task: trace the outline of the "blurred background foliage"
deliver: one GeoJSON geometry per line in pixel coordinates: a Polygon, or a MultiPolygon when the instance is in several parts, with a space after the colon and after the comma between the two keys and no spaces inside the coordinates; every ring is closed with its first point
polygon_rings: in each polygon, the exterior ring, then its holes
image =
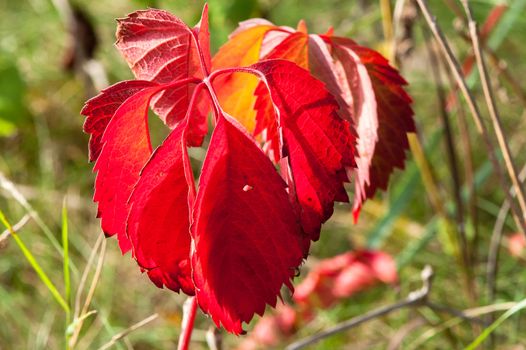
{"type": "MultiPolygon", "coordinates": [[[[419,271],[428,263],[436,269],[432,299],[458,309],[465,309],[497,302],[522,300],[526,295],[525,259],[510,257],[504,249],[500,256],[496,295],[490,298],[487,289],[486,265],[493,227],[504,199],[474,124],[468,119],[468,134],[462,134],[459,124],[464,106],[452,109],[449,114],[455,146],[459,154],[463,199],[466,208],[473,203],[474,211],[467,215],[466,230],[472,256],[469,286],[448,232],[454,230],[429,202],[430,188],[424,184],[423,177],[430,175],[449,219],[454,218],[455,206],[450,170],[445,159],[445,131],[439,117],[440,105],[436,96],[437,83],[432,76],[428,49],[430,36],[423,21],[416,17],[407,29],[407,52],[398,52],[396,62],[410,84],[408,89],[414,100],[415,115],[427,170],[410,158],[404,171],[396,173],[387,192],[366,204],[358,224],[353,225],[349,205],[339,205],[333,218],[324,226],[321,240],[313,246],[305,271],[318,260],[356,248],[372,248],[384,250],[396,257],[401,281],[396,288],[380,286],[357,295],[331,309],[320,312],[315,320],[305,325],[295,337],[307,336],[336,323],[399,299],[420,285],[419,271]],[[471,140],[472,165],[465,173],[467,159],[463,153],[465,139],[471,140]],[[468,179],[470,170],[476,189],[473,197],[468,179]]],[[[78,114],[84,102],[95,93],[71,67],[71,52],[74,48],[56,0],[1,0],[0,8],[0,208],[12,225],[28,215],[32,218],[17,231],[59,290],[63,290],[60,242],[62,200],[67,197],[73,297],[76,292],[84,268],[100,231],[95,205],[91,201],[94,177],[87,159],[87,136],[82,133],[83,118],[78,114]],[[20,194],[13,193],[9,182],[13,182],[20,194]]],[[[174,349],[179,335],[183,296],[155,288],[129,257],[121,257],[115,240],[109,240],[101,275],[90,309],[98,312],[87,318],[81,332],[77,349],[94,349],[108,342],[113,335],[155,312],[162,317],[116,343],[119,349],[174,349]]],[[[359,43],[376,49],[388,55],[396,38],[385,38],[386,19],[380,5],[387,1],[359,0],[210,0],[211,50],[216,51],[240,21],[253,17],[264,17],[277,24],[295,27],[300,19],[305,19],[311,32],[323,33],[332,26],[337,35],[350,37],[359,43]]],[[[0,250],[0,349],[57,349],[63,347],[66,317],[11,239],[2,239],[0,250]]],[[[526,0],[473,0],[472,5],[477,22],[482,23],[496,5],[506,4],[509,8],[489,35],[487,44],[512,77],[507,79],[495,64],[489,66],[510,148],[521,168],[526,160],[524,149],[526,125],[524,92],[526,23],[526,0]]],[[[462,348],[478,335],[481,328],[466,322],[447,323],[450,317],[427,310],[403,310],[317,344],[316,349],[357,348],[385,349],[405,330],[402,348],[462,348]]],[[[94,57],[105,71],[110,84],[133,76],[114,47],[115,19],[140,8],[157,7],[171,11],[189,24],[197,23],[204,1],[154,0],[76,0],[71,3],[82,12],[94,30],[97,44],[94,57]]],[[[465,39],[466,30],[454,9],[457,1],[433,0],[430,5],[461,61],[471,53],[471,47],[465,39]]],[[[524,317],[517,314],[499,327],[494,343],[501,348],[524,349],[526,329],[524,317]]],[[[212,322],[201,315],[197,320],[194,348],[205,348],[205,332],[212,322]]],[[[467,79],[480,104],[484,106],[476,68],[467,79]]],[[[505,235],[517,231],[509,216],[502,229],[505,235]]],[[[232,347],[243,339],[225,335],[225,346],[232,347]]],[[[444,73],[441,88],[451,92],[449,81],[444,73]]],[[[401,1],[390,1],[391,11],[401,1]]],[[[192,156],[199,160],[204,156],[202,152],[192,156]]]]}

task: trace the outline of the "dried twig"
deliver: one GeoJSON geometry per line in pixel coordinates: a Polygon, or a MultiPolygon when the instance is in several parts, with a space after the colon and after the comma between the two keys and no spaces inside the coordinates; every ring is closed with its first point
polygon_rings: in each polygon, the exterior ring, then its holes
{"type": "Polygon", "coordinates": [[[99,257],[94,275],[87,295],[82,309],[81,315],[86,313],[92,300],[97,286],[99,281],[103,266],[105,256],[106,248],[106,240],[103,240],[100,251],[99,257]]]}
{"type": "MultiPolygon", "coordinates": [[[[36,210],[34,210],[27,200],[23,195],[11,181],[5,177],[3,173],[0,172],[0,189],[4,190],[23,207],[30,216],[42,230],[57,252],[63,257],[63,253],[62,248],[58,241],[50,229],[43,221],[36,210]]],[[[76,269],[74,269],[72,264],[72,268],[76,273],[76,269]]]]}
{"type": "MultiPolygon", "coordinates": [[[[488,302],[494,302],[496,291],[496,283],[498,268],[499,251],[500,249],[503,233],[504,224],[510,208],[508,201],[505,201],[500,208],[493,230],[490,243],[490,247],[488,255],[487,269],[486,270],[487,282],[488,302]]],[[[526,179],[526,164],[521,170],[519,176],[519,180],[523,183],[526,179]]],[[[513,196],[517,195],[512,187],[510,191],[513,196]]]]}
{"type": "Polygon", "coordinates": [[[449,97],[451,100],[450,106],[456,106],[458,126],[463,151],[462,158],[462,162],[464,166],[465,185],[468,191],[468,203],[469,215],[471,218],[474,232],[471,242],[472,247],[470,260],[473,264],[477,262],[477,248],[479,237],[478,212],[476,191],[473,158],[473,150],[465,111],[462,104],[458,102],[460,99],[455,80],[451,73],[447,68],[447,64],[445,58],[439,54],[441,71],[445,73],[447,79],[451,90],[449,97]]]}
{"type": "Polygon", "coordinates": [[[494,170],[498,177],[500,184],[506,195],[510,203],[515,221],[520,230],[526,235],[526,224],[525,220],[521,219],[523,215],[511,196],[508,191],[508,186],[499,162],[497,158],[493,144],[482,118],[477,104],[472,94],[467,85],[462,73],[461,68],[446,38],[431,13],[425,0],[417,0],[420,8],[434,36],[443,52],[458,85],[464,96],[478,130],[482,137],[487,149],[488,155],[492,163],[494,170]]]}
{"type": "Polygon", "coordinates": [[[89,257],[87,264],[85,268],[78,287],[75,299],[75,302],[73,318],[73,323],[74,327],[72,335],[69,340],[69,347],[73,349],[76,344],[85,318],[84,315],[86,314],[100,276],[103,261],[105,253],[106,242],[104,239],[104,235],[101,233],[96,242],[89,257]],[[91,266],[92,265],[98,250],[101,245],[99,259],[95,273],[87,296],[83,305],[82,311],[80,308],[82,292],[84,288],[91,266]]]}
{"type": "Polygon", "coordinates": [[[396,350],[401,348],[405,338],[410,334],[411,334],[417,329],[427,324],[427,321],[420,317],[411,320],[407,323],[402,326],[391,338],[388,345],[387,350],[396,350]]]}
{"type": "Polygon", "coordinates": [[[452,180],[453,196],[456,208],[455,215],[457,226],[458,238],[466,280],[466,284],[469,296],[474,302],[476,295],[473,280],[473,273],[471,267],[470,255],[465,229],[464,207],[461,192],[461,184],[458,166],[458,159],[453,139],[453,134],[447,108],[446,95],[443,86],[438,55],[435,49],[427,38],[429,34],[424,31],[424,35],[432,73],[435,82],[440,120],[443,125],[445,134],[447,157],[452,180]]]}
{"type": "Polygon", "coordinates": [[[446,306],[435,303],[428,300],[425,303],[425,305],[434,311],[440,313],[445,313],[467,321],[482,325],[483,326],[487,326],[487,324],[484,320],[471,316],[463,311],[459,310],[446,306]]]}
{"type": "MultiPolygon", "coordinates": [[[[29,214],[27,214],[22,217],[22,219],[12,226],[13,230],[17,232],[28,222],[30,218],[31,218],[29,214]]],[[[10,235],[10,231],[6,229],[1,235],[0,233],[0,248],[2,248],[6,242],[5,242],[10,235]]]]}
{"type": "Polygon", "coordinates": [[[156,313],[140,321],[126,329],[114,335],[109,342],[108,342],[99,348],[98,350],[104,350],[108,349],[114,345],[120,340],[125,337],[132,332],[142,327],[158,318],[160,316],[156,313]]]}
{"type": "Polygon", "coordinates": [[[423,287],[418,290],[412,292],[403,300],[387,306],[381,307],[363,315],[358,316],[349,320],[343,322],[331,328],[319,333],[293,343],[286,347],[287,350],[296,350],[304,348],[330,336],[350,329],[370,320],[383,316],[400,309],[424,304],[427,298],[431,288],[433,273],[431,266],[427,266],[423,269],[422,274],[423,287]]]}
{"type": "MultiPolygon", "coordinates": [[[[506,167],[516,192],[516,196],[522,212],[523,225],[526,220],[526,195],[519,179],[518,172],[512,157],[502,126],[501,120],[491,87],[490,78],[487,72],[487,68],[485,63],[477,30],[477,25],[473,18],[469,4],[467,0],[461,0],[468,20],[468,25],[479,72],[485,98],[489,113],[497,140],[503,156],[506,167]]],[[[526,237],[526,231],[523,231],[523,232],[526,237]]]]}

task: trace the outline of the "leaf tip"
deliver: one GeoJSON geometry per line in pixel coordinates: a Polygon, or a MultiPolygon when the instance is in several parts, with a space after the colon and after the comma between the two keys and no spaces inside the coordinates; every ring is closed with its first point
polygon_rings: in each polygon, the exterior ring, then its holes
{"type": "Polygon", "coordinates": [[[306,23],[302,18],[298,23],[297,27],[297,31],[302,33],[307,34],[308,31],[306,23]]]}

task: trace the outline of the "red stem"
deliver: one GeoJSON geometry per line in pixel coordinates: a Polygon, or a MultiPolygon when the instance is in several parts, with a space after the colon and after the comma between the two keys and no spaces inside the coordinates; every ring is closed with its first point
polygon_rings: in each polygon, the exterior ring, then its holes
{"type": "Polygon", "coordinates": [[[192,208],[196,197],[196,192],[195,181],[190,164],[187,149],[186,139],[186,135],[190,121],[191,113],[194,106],[197,98],[201,90],[206,85],[202,82],[195,87],[193,94],[189,103],[186,115],[185,116],[185,128],[183,132],[182,155],[184,159],[184,172],[186,181],[189,188],[188,203],[189,208],[192,208]]]}
{"type": "Polygon", "coordinates": [[[213,82],[217,76],[224,74],[239,73],[248,73],[256,76],[265,83],[270,95],[270,90],[266,81],[264,74],[263,74],[257,70],[250,67],[234,67],[230,68],[225,68],[213,71],[208,77],[203,80],[203,82],[207,87],[207,89],[215,107],[214,111],[215,119],[216,123],[220,115],[225,114],[221,107],[216,93],[213,87],[213,82]]]}
{"type": "Polygon", "coordinates": [[[179,339],[178,350],[188,350],[191,339],[191,336],[193,329],[197,308],[197,300],[195,296],[193,296],[188,299],[185,303],[183,310],[182,333],[179,339]],[[189,304],[187,309],[187,303],[189,304]]]}
{"type": "MultiPolygon", "coordinates": [[[[201,82],[196,87],[190,100],[185,118],[186,122],[185,128],[183,132],[182,153],[184,160],[184,170],[185,178],[189,188],[188,199],[188,204],[189,208],[192,208],[196,197],[196,193],[195,182],[187,152],[186,138],[186,134],[190,121],[191,113],[200,92],[205,86],[205,84],[201,82]]],[[[178,350],[188,350],[189,344],[191,340],[191,336],[194,326],[194,322],[197,309],[197,298],[194,296],[188,298],[183,307],[182,332],[179,339],[178,350]]]]}
{"type": "Polygon", "coordinates": [[[161,91],[170,88],[174,88],[182,85],[189,84],[198,84],[202,82],[202,80],[198,78],[194,77],[191,77],[187,78],[171,82],[166,84],[162,84],[159,86],[161,91]]]}
{"type": "Polygon", "coordinates": [[[219,101],[219,100],[211,82],[207,79],[203,81],[207,88],[207,91],[212,101],[212,105],[214,106],[213,113],[214,111],[214,119],[217,124],[219,118],[222,114],[223,116],[224,112],[221,107],[219,101]]]}
{"type": "Polygon", "coordinates": [[[253,68],[249,67],[231,67],[229,68],[224,68],[213,71],[208,77],[208,81],[213,82],[217,76],[224,74],[236,73],[237,72],[243,73],[247,73],[255,75],[261,79],[264,80],[265,78],[264,74],[263,74],[259,71],[253,68]]]}

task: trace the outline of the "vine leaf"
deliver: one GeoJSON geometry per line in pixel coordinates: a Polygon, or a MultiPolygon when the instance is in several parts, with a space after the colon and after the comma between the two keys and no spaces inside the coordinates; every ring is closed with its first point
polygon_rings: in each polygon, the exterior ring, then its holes
{"type": "Polygon", "coordinates": [[[243,332],[241,323],[250,321],[255,313],[263,315],[266,304],[275,306],[282,285],[286,284],[292,290],[291,280],[303,257],[300,241],[300,230],[285,190],[286,186],[272,164],[247,133],[229,116],[221,116],[217,122],[203,166],[194,210],[191,232],[196,247],[192,255],[193,274],[198,302],[203,311],[210,314],[217,325],[222,325],[229,331],[236,334],[243,332]]]}

